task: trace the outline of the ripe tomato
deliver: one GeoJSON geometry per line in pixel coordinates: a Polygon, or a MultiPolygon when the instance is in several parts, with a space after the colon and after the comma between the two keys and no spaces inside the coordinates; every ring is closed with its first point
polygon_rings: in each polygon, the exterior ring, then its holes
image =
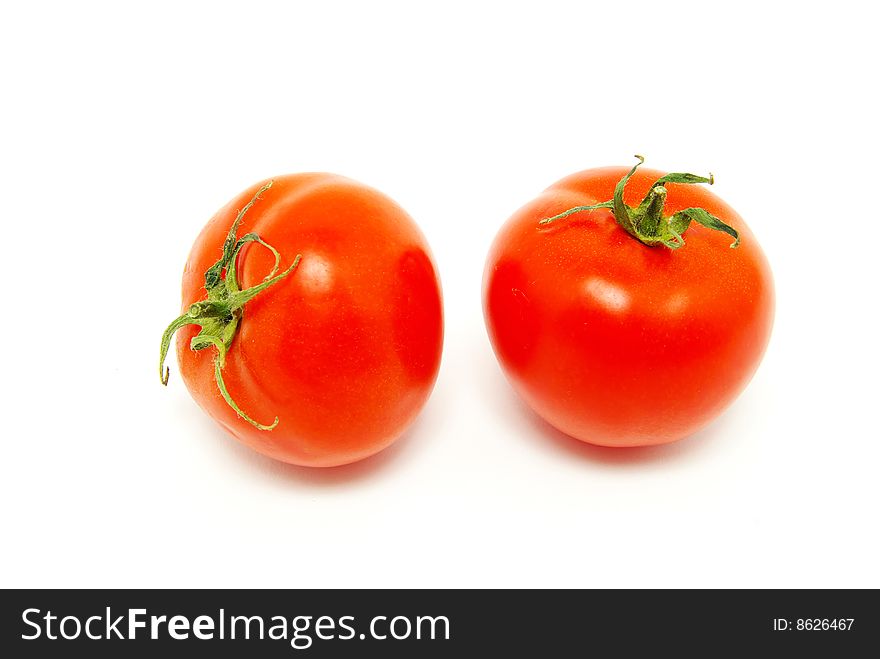
{"type": "Polygon", "coordinates": [[[401,435],[426,402],[438,373],[443,332],[440,284],[427,243],[414,222],[399,206],[378,191],[337,175],[315,173],[283,176],[248,188],[210,219],[193,246],[183,274],[183,315],[170,325],[163,338],[163,359],[172,335],[178,329],[177,352],[182,378],[197,403],[229,433],[255,450],[285,462],[311,466],[334,466],[360,460],[385,448],[401,435]]]}
{"type": "Polygon", "coordinates": [[[562,179],[515,213],[500,231],[490,250],[484,273],[483,304],[488,333],[499,361],[512,386],[534,411],[556,428],[582,441],[605,446],[637,446],[672,442],[695,432],[721,413],[748,383],[765,351],[773,320],[774,294],[769,266],[756,240],[736,211],[706,189],[688,184],[713,181],[689,174],[664,174],[636,167],[631,170],[619,167],[586,170],[562,179]],[[695,225],[682,236],[692,219],[695,225]]]}

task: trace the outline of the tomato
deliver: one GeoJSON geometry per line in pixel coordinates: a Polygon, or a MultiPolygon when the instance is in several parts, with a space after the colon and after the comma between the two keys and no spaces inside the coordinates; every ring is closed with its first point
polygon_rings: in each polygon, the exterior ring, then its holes
{"type": "Polygon", "coordinates": [[[428,245],[412,219],[386,195],[352,180],[329,173],[286,175],[250,187],[221,209],[199,234],[186,263],[182,284],[183,314],[164,332],[162,360],[175,330],[180,374],[196,402],[235,438],[259,452],[285,462],[310,466],[336,466],[360,460],[385,448],[403,433],[425,404],[437,376],[442,349],[443,327],[440,284],[428,245]]]}
{"type": "Polygon", "coordinates": [[[661,444],[681,439],[702,428],[729,406],[753,376],[769,341],[774,311],[774,290],[769,266],[760,246],[740,216],[717,196],[694,184],[713,180],[689,174],[669,174],[636,168],[611,167],[586,170],[560,180],[515,213],[501,229],[490,250],[484,271],[483,305],[488,334],[502,369],[518,394],[537,414],[566,434],[592,444],[619,447],[661,444]]]}

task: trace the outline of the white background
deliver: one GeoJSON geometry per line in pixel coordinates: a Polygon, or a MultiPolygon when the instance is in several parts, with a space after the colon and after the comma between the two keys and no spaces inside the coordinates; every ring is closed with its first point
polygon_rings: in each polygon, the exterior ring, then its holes
{"type": "Polygon", "coordinates": [[[877,284],[878,191],[877,21],[866,2],[803,3],[559,2],[347,3],[5,3],[0,13],[0,184],[2,188],[2,461],[0,465],[0,586],[221,586],[880,587],[877,284]],[[662,448],[622,451],[586,446],[549,429],[520,404],[501,375],[485,334],[479,300],[483,260],[495,232],[513,211],[560,177],[591,166],[631,163],[636,152],[658,169],[716,173],[715,191],[746,217],[774,267],[779,302],[774,334],[762,368],[736,404],[709,428],[688,440],[662,448]],[[445,352],[436,390],[413,429],[391,449],[363,463],[328,471],[290,467],[259,456],[227,437],[192,402],[173,364],[169,388],[159,385],[156,369],[160,333],[179,310],[179,273],[202,224],[233,195],[262,177],[311,169],[341,173],[381,189],[416,217],[432,246],[443,280],[446,316],[445,352]]]}

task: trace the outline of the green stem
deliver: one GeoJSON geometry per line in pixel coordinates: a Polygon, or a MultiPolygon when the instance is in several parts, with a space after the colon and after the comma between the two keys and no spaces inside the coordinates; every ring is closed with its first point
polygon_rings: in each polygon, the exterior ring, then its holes
{"type": "Polygon", "coordinates": [[[263,291],[289,275],[297,268],[302,258],[300,254],[297,254],[292,265],[283,272],[268,280],[265,280],[260,284],[242,291],[237,292],[230,296],[230,306],[232,310],[240,308],[263,291]]]}
{"type": "Polygon", "coordinates": [[[539,223],[541,225],[545,225],[579,212],[588,211],[603,208],[611,208],[613,203],[609,201],[594,205],[586,206],[581,206],[575,207],[549,218],[542,219],[539,223]]]}
{"type": "Polygon", "coordinates": [[[626,185],[638,168],[644,161],[644,157],[640,155],[635,155],[639,162],[635,164],[629,172],[616,184],[613,196],[612,212],[616,220],[621,227],[634,237],[638,237],[636,231],[635,224],[630,214],[630,208],[623,202],[623,194],[626,185]]]}
{"type": "Polygon", "coordinates": [[[161,341],[159,369],[160,379],[163,385],[167,385],[170,374],[170,369],[164,366],[164,364],[170,345],[173,336],[177,330],[193,322],[188,312],[177,318],[167,327],[163,333],[161,341]]]}
{"type": "Polygon", "coordinates": [[[205,273],[206,289],[210,290],[218,285],[221,278],[222,270],[233,260],[238,242],[236,239],[236,233],[246,213],[260,197],[267,190],[273,185],[274,181],[270,181],[262,186],[247,204],[240,210],[229,231],[223,245],[223,256],[205,273]]]}
{"type": "Polygon", "coordinates": [[[635,229],[646,235],[658,235],[660,228],[660,224],[664,221],[663,212],[667,194],[666,188],[661,185],[654,185],[635,212],[635,215],[639,218],[639,222],[635,229]]]}
{"type": "Polygon", "coordinates": [[[244,306],[255,297],[294,272],[303,257],[298,253],[292,264],[280,274],[276,274],[280,268],[281,256],[276,249],[264,241],[254,232],[237,239],[237,231],[246,213],[272,185],[271,181],[262,187],[239,212],[228,233],[223,245],[221,258],[205,272],[206,299],[192,304],[185,313],[173,321],[163,332],[160,349],[159,373],[162,384],[167,385],[170,370],[164,365],[173,335],[182,327],[192,324],[200,327],[200,331],[191,341],[190,348],[196,351],[214,347],[217,351],[214,361],[215,379],[218,389],[226,402],[240,417],[260,430],[272,430],[279,422],[278,416],[270,426],[262,424],[254,420],[240,408],[229,393],[223,377],[227,354],[231,347],[242,319],[244,306]],[[275,259],[273,268],[260,284],[244,290],[240,288],[237,272],[237,260],[242,247],[254,241],[272,252],[275,259]]]}
{"type": "Polygon", "coordinates": [[[222,375],[223,367],[219,354],[215,359],[215,378],[218,388],[227,404],[243,419],[260,430],[269,431],[275,428],[279,422],[279,418],[277,415],[271,424],[265,425],[258,422],[253,419],[239,407],[229,393],[222,375]]]}
{"type": "Polygon", "coordinates": [[[667,194],[667,183],[682,184],[714,183],[713,174],[706,177],[688,173],[672,173],[665,175],[656,181],[640,204],[634,208],[624,203],[623,196],[626,185],[644,160],[643,156],[635,155],[639,162],[616,184],[612,200],[593,205],[574,207],[556,215],[539,221],[539,225],[544,225],[580,212],[609,207],[617,223],[632,237],[649,246],[661,245],[676,250],[685,244],[682,235],[693,221],[711,229],[726,233],[733,238],[732,249],[739,245],[739,235],[737,231],[701,207],[685,209],[667,217],[663,212],[667,194]]]}

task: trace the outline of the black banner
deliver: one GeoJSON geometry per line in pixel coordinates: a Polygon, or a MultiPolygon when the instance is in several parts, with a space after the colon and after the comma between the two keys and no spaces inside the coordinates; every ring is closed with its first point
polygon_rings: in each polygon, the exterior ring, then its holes
{"type": "Polygon", "coordinates": [[[7,657],[61,657],[76,652],[91,657],[149,656],[188,657],[220,651],[248,657],[399,656],[445,656],[479,650],[516,652],[516,656],[602,653],[623,656],[650,651],[703,653],[709,657],[722,650],[814,651],[836,657],[877,648],[880,637],[880,603],[876,591],[862,590],[674,590],[492,590],[271,590],[7,590],[2,592],[0,648],[7,657]]]}

